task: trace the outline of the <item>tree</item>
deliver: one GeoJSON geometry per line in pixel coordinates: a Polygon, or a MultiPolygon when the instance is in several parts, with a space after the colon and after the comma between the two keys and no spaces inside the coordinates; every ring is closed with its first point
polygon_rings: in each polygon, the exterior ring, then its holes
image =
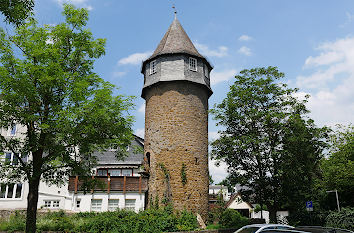
{"type": "Polygon", "coordinates": [[[0,0],[0,11],[4,14],[6,22],[16,24],[14,25],[18,26],[24,22],[24,20],[30,16],[34,7],[34,0],[0,0]]]}
{"type": "Polygon", "coordinates": [[[286,184],[295,186],[290,189],[296,191],[298,183],[289,183],[296,180],[298,171],[305,169],[301,174],[307,177],[313,176],[312,169],[317,165],[325,145],[323,139],[327,128],[317,129],[312,120],[305,117],[308,112],[305,105],[308,96],[302,101],[293,96],[299,90],[289,88],[284,84],[276,82],[285,76],[274,67],[258,68],[241,71],[239,75],[235,76],[235,83],[231,86],[226,98],[219,104],[215,105],[211,112],[214,116],[214,119],[218,121],[217,125],[223,126],[224,130],[219,131],[220,138],[212,142],[212,158],[227,162],[229,175],[227,179],[233,185],[240,184],[248,188],[241,191],[244,198],[256,202],[261,206],[266,205],[270,213],[270,218],[273,223],[276,219],[276,211],[285,205],[286,184]],[[311,164],[303,165],[302,161],[298,161],[298,157],[307,162],[311,160],[311,164]]]}
{"type": "MultiPolygon", "coordinates": [[[[337,129],[333,135],[331,135],[331,145],[330,154],[329,158],[324,158],[321,162],[321,168],[323,176],[324,188],[327,190],[338,190],[341,205],[354,207],[354,139],[354,126],[350,125],[346,127],[344,126],[338,125],[337,129]]],[[[335,196],[332,196],[330,200],[335,200],[335,196]]],[[[329,195],[334,195],[331,192],[329,195]]],[[[336,201],[331,201],[334,203],[336,201]]]]}
{"type": "Polygon", "coordinates": [[[76,9],[70,5],[65,5],[63,13],[66,22],[53,26],[47,25],[40,27],[34,19],[30,19],[24,24],[16,28],[14,35],[9,35],[0,29],[0,127],[11,128],[15,123],[26,127],[26,132],[18,137],[0,136],[0,150],[12,152],[16,158],[18,164],[7,162],[1,163],[0,181],[13,182],[17,180],[26,180],[29,184],[26,228],[26,232],[36,232],[36,214],[38,198],[38,188],[40,180],[53,184],[61,185],[66,179],[69,174],[88,175],[94,159],[91,155],[94,151],[103,150],[112,146],[123,149],[117,151],[117,157],[125,156],[126,146],[130,144],[132,136],[131,128],[133,119],[126,113],[132,106],[132,98],[112,94],[117,89],[111,84],[106,82],[93,72],[94,61],[105,54],[105,39],[94,39],[92,33],[85,26],[88,19],[88,11],[84,9],[76,9]],[[23,158],[27,155],[31,155],[28,162],[23,158]]]}

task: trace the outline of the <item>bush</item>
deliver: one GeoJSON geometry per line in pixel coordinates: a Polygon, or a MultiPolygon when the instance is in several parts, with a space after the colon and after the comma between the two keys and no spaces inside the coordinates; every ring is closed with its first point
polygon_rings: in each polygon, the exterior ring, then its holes
{"type": "Polygon", "coordinates": [[[354,208],[342,208],[340,212],[335,212],[333,211],[327,216],[325,225],[328,227],[332,227],[345,229],[354,231],[354,208]]]}
{"type": "Polygon", "coordinates": [[[74,223],[70,216],[66,215],[64,211],[61,210],[57,212],[50,212],[45,214],[37,219],[37,230],[41,232],[44,231],[54,231],[69,232],[74,227],[74,223]]]}
{"type": "Polygon", "coordinates": [[[249,219],[242,216],[241,215],[239,212],[233,209],[226,209],[223,213],[220,219],[219,224],[220,224],[222,228],[241,228],[241,227],[246,225],[249,224],[249,219]]]}
{"type": "MultiPolygon", "coordinates": [[[[67,215],[63,211],[55,212],[50,212],[39,216],[37,220],[37,229],[39,232],[44,231],[77,232],[120,232],[124,233],[145,232],[149,232],[153,233],[157,232],[176,231],[188,231],[195,230],[198,226],[197,220],[195,215],[188,211],[174,212],[171,206],[158,209],[151,209],[137,213],[125,210],[118,210],[113,212],[91,213],[79,213],[71,215],[67,215]]],[[[0,230],[12,232],[15,231],[24,231],[25,227],[25,215],[17,213],[6,221],[0,222],[0,230]]]]}
{"type": "Polygon", "coordinates": [[[0,226],[0,231],[14,232],[15,231],[24,231],[25,229],[25,220],[26,218],[24,213],[21,213],[17,211],[16,210],[15,214],[10,216],[10,218],[6,221],[1,221],[0,226]]]}
{"type": "Polygon", "coordinates": [[[328,211],[311,211],[311,212],[303,210],[304,211],[291,212],[289,216],[286,217],[289,223],[289,225],[298,226],[300,225],[305,226],[324,226],[325,224],[326,218],[328,214],[328,211]]]}

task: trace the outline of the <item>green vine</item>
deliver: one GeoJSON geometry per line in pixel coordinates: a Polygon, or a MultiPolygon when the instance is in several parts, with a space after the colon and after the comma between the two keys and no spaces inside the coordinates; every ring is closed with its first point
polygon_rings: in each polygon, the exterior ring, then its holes
{"type": "Polygon", "coordinates": [[[183,186],[187,183],[187,177],[186,170],[186,166],[183,162],[182,164],[181,173],[181,179],[183,186]]]}
{"type": "Polygon", "coordinates": [[[168,180],[169,182],[170,176],[170,175],[168,171],[163,163],[159,163],[159,165],[165,176],[166,182],[168,180]]]}
{"type": "Polygon", "coordinates": [[[163,163],[158,163],[159,166],[163,172],[165,177],[166,189],[164,195],[164,197],[162,201],[163,204],[167,204],[170,203],[172,194],[171,193],[170,180],[170,176],[169,172],[163,163]]]}

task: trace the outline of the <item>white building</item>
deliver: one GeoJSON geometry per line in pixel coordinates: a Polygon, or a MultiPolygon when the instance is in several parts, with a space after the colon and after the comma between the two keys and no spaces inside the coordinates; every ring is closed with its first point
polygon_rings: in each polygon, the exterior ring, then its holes
{"type": "MultiPolygon", "coordinates": [[[[50,186],[41,181],[39,188],[38,209],[45,209],[56,210],[61,209],[74,212],[91,211],[103,211],[114,210],[118,208],[124,208],[133,210],[137,212],[145,208],[145,194],[147,190],[147,178],[140,176],[139,170],[143,162],[143,154],[135,149],[137,147],[143,148],[143,139],[136,136],[128,148],[129,156],[123,161],[117,160],[112,150],[101,153],[97,152],[93,154],[97,157],[98,165],[94,170],[95,176],[89,178],[101,181],[101,187],[96,186],[93,190],[84,190],[82,177],[76,176],[69,177],[67,183],[60,187],[54,185],[50,186]]],[[[6,184],[0,182],[0,210],[17,210],[26,209],[27,205],[27,197],[29,188],[27,182],[21,183],[6,184]]],[[[7,137],[20,137],[26,132],[25,128],[15,124],[11,129],[0,129],[1,135],[7,137]]],[[[10,152],[4,151],[0,156],[0,161],[3,162],[7,161],[14,165],[18,164],[16,157],[10,152]]],[[[31,156],[21,155],[22,160],[26,162],[31,159],[31,156]]]]}
{"type": "MultiPolygon", "coordinates": [[[[234,209],[240,212],[240,214],[246,217],[251,218],[258,219],[263,218],[268,225],[269,221],[269,211],[264,210],[257,212],[255,212],[255,210],[256,204],[251,204],[243,200],[240,193],[238,191],[237,193],[233,194],[230,199],[226,204],[226,208],[234,209]]],[[[276,215],[277,217],[278,222],[283,224],[287,224],[287,222],[286,217],[290,215],[288,211],[277,211],[276,215]]]]}

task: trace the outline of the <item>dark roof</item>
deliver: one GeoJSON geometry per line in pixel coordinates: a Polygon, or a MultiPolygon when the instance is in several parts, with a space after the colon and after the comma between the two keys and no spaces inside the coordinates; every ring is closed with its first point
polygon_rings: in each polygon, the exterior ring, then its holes
{"type": "Polygon", "coordinates": [[[101,152],[94,152],[93,155],[96,156],[97,160],[97,165],[141,165],[143,161],[143,153],[139,151],[138,153],[137,148],[141,147],[142,151],[143,151],[143,143],[144,139],[134,135],[134,141],[133,139],[130,148],[129,146],[128,156],[123,160],[118,160],[115,155],[117,155],[116,154],[114,150],[109,150],[101,152]]]}
{"type": "Polygon", "coordinates": [[[197,50],[194,46],[192,42],[184,30],[177,18],[175,18],[162,39],[154,52],[151,57],[146,60],[148,60],[152,59],[160,55],[166,54],[170,54],[185,53],[199,57],[205,59],[197,50]]]}

